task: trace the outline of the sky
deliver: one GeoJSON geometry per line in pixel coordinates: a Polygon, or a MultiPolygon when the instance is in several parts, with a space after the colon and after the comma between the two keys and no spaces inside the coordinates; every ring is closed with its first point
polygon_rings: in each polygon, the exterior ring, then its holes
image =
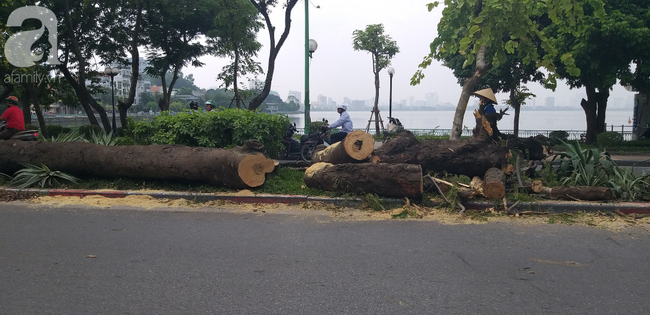
{"type": "MultiPolygon", "coordinates": [[[[442,5],[429,13],[426,5],[434,0],[310,0],[309,13],[309,37],[317,41],[318,49],[313,54],[310,67],[310,98],[313,102],[320,94],[329,97],[340,104],[345,96],[353,100],[374,99],[374,78],[371,55],[364,51],[355,51],[352,47],[352,33],[356,30],[364,30],[368,24],[384,24],[384,32],[397,42],[400,51],[392,60],[391,66],[396,70],[393,79],[393,103],[413,97],[417,100],[423,100],[426,93],[438,93],[440,103],[449,102],[456,106],[462,89],[450,69],[435,61],[424,71],[425,77],[418,86],[410,86],[410,80],[425,56],[430,52],[429,45],[437,35],[437,25],[442,15],[442,5]]],[[[301,92],[304,99],[305,59],[304,55],[305,23],[305,0],[300,0],[292,12],[291,31],[276,60],[276,66],[273,78],[272,90],[278,92],[282,99],[286,99],[290,90],[301,92]]],[[[574,106],[579,108],[579,99],[586,96],[583,89],[570,90],[564,82],[559,82],[555,92],[543,88],[534,82],[526,86],[537,95],[535,105],[543,105],[546,97],[555,97],[555,106],[574,106]]],[[[222,67],[231,61],[211,56],[205,56],[201,59],[206,65],[200,68],[189,67],[182,70],[185,75],[193,74],[197,86],[201,88],[215,88],[222,84],[215,79],[222,67]]],[[[269,43],[268,29],[261,29],[257,39],[263,46],[258,55],[258,60],[266,71],[268,65],[269,43]]],[[[389,96],[389,76],[384,68],[380,74],[380,104],[387,104],[389,96]]],[[[271,15],[271,20],[276,29],[276,39],[282,33],[284,25],[283,10],[278,6],[271,15]]],[[[611,93],[610,99],[629,100],[633,95],[618,84],[611,93]]],[[[501,105],[508,95],[501,93],[496,96],[501,105]]]]}

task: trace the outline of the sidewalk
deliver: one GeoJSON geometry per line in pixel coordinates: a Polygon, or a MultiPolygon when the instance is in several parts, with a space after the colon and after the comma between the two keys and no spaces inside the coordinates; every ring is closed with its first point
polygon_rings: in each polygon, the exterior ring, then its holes
{"type": "MultiPolygon", "coordinates": [[[[37,189],[22,189],[6,188],[5,191],[12,192],[36,193],[45,196],[75,196],[79,197],[92,196],[102,196],[108,198],[122,198],[135,195],[144,195],[159,199],[183,199],[201,202],[205,202],[219,200],[237,203],[258,204],[294,204],[306,202],[319,202],[344,207],[360,207],[365,202],[359,198],[342,198],[314,197],[298,195],[249,195],[249,196],[202,193],[172,192],[108,191],[77,190],[37,189]]],[[[583,211],[588,212],[601,212],[630,214],[634,213],[641,214],[650,214],[650,203],[624,202],[607,203],[558,201],[549,200],[537,202],[524,202],[516,204],[511,211],[534,211],[554,213],[583,211]]],[[[494,203],[486,201],[465,202],[464,206],[469,210],[482,210],[494,207],[494,203]]],[[[402,207],[406,200],[394,198],[382,198],[383,205],[386,209],[402,207]]],[[[427,206],[434,207],[439,206],[439,202],[429,202],[427,206]]],[[[512,207],[516,203],[508,201],[508,207],[512,207]]]]}

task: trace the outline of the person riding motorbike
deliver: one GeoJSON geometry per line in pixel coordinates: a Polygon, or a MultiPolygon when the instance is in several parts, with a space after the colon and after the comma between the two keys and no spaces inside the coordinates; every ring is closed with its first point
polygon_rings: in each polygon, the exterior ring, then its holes
{"type": "Polygon", "coordinates": [[[212,100],[210,100],[205,102],[206,110],[207,112],[212,111],[215,107],[215,102],[212,100]]]}
{"type": "Polygon", "coordinates": [[[0,133],[0,140],[6,140],[10,138],[15,134],[21,131],[25,130],[25,126],[23,112],[18,106],[18,98],[14,96],[10,96],[6,99],[8,107],[0,117],[0,120],[6,121],[6,129],[0,133]]]}
{"type": "Polygon", "coordinates": [[[347,105],[340,105],[337,107],[337,111],[340,115],[340,118],[329,126],[328,125],[329,129],[333,129],[341,126],[341,131],[330,136],[331,144],[341,141],[347,136],[347,134],[353,131],[353,124],[350,117],[347,112],[347,105]]]}

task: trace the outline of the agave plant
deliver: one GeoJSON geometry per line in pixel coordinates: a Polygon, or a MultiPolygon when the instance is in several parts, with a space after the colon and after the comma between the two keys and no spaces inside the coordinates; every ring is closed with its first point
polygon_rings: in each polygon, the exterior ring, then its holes
{"type": "Polygon", "coordinates": [[[560,140],[568,149],[564,152],[560,152],[553,157],[552,161],[559,160],[560,165],[557,170],[557,173],[561,183],[565,185],[569,184],[573,185],[592,186],[601,186],[608,182],[610,177],[618,167],[608,152],[601,152],[597,149],[582,149],[579,142],[575,141],[574,144],[565,142],[560,140]]]}
{"type": "Polygon", "coordinates": [[[614,175],[608,184],[620,198],[630,201],[639,200],[642,195],[650,191],[650,174],[646,175],[638,175],[634,173],[633,169],[627,169],[615,168],[614,175]]]}
{"type": "Polygon", "coordinates": [[[77,132],[76,131],[72,131],[72,132],[58,134],[57,136],[53,137],[48,141],[52,142],[72,142],[81,141],[82,139],[81,135],[77,132]]]}
{"type": "Polygon", "coordinates": [[[76,184],[80,179],[66,173],[58,171],[52,171],[50,168],[43,164],[39,167],[28,163],[21,163],[25,168],[16,172],[14,177],[11,182],[11,184],[21,189],[33,186],[35,184],[39,184],[42,189],[46,186],[51,187],[55,185],[61,186],[61,182],[58,180],[65,180],[76,184]]]}
{"type": "Polygon", "coordinates": [[[93,130],[91,130],[90,137],[89,139],[85,139],[82,141],[96,144],[110,146],[114,146],[117,144],[117,140],[113,133],[112,132],[108,132],[108,133],[103,130],[97,133],[93,130]]]}

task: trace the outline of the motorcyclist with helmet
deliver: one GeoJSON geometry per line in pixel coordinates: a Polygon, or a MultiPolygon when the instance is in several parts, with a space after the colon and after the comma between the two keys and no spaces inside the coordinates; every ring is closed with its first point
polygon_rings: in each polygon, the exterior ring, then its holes
{"type": "Polygon", "coordinates": [[[10,96],[6,99],[8,107],[0,117],[0,120],[6,121],[6,129],[0,133],[0,140],[6,140],[10,138],[15,134],[21,131],[25,130],[25,126],[23,112],[18,106],[18,98],[15,96],[10,96]]]}
{"type": "Polygon", "coordinates": [[[329,125],[329,129],[333,129],[341,126],[341,131],[330,136],[330,141],[331,139],[332,144],[343,140],[347,135],[349,133],[353,131],[353,124],[350,117],[347,112],[347,105],[340,105],[337,107],[337,111],[340,115],[339,119],[333,123],[329,125]]]}

